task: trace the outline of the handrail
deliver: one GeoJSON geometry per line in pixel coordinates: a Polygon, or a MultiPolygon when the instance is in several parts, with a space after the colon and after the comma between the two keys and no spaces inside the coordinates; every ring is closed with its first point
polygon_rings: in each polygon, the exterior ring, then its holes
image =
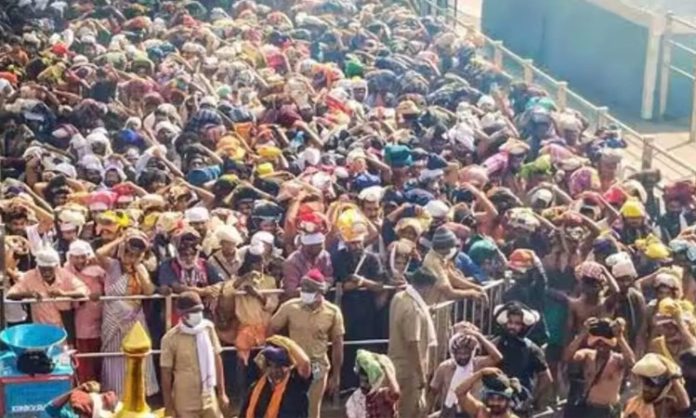
{"type": "MultiPolygon", "coordinates": [[[[107,296],[100,296],[99,301],[106,302],[125,300],[166,300],[166,319],[170,318],[172,302],[179,295],[173,294],[166,295],[155,294],[149,295],[107,296]]],[[[432,314],[446,308],[454,308],[455,316],[457,312],[462,313],[466,316],[468,304],[472,302],[471,319],[472,323],[476,321],[476,305],[483,307],[482,301],[458,300],[449,300],[429,307],[432,314]]],[[[12,300],[6,298],[5,303],[12,304],[20,304],[81,302],[94,301],[89,298],[77,298],[56,297],[51,298],[12,300]]],[[[74,350],[70,350],[74,358],[92,358],[115,357],[123,356],[123,352],[78,352],[74,350]]],[[[488,281],[482,286],[485,291],[491,293],[504,290],[507,283],[505,279],[488,281]]],[[[366,340],[345,340],[343,345],[382,345],[388,343],[389,339],[370,339],[366,340]]],[[[284,293],[283,289],[258,290],[261,294],[277,294],[284,293]]],[[[480,327],[483,331],[492,329],[492,324],[482,323],[480,327]]],[[[222,346],[222,351],[236,351],[235,346],[222,346]]],[[[388,285],[383,287],[384,290],[399,290],[400,287],[388,285]]],[[[236,291],[231,295],[242,296],[248,293],[244,291],[236,291]]],[[[159,350],[152,350],[147,354],[152,355],[160,354],[159,350]]],[[[480,316],[481,321],[486,323],[486,317],[480,316]]],[[[166,329],[169,329],[171,324],[167,323],[166,329]]],[[[488,310],[492,310],[493,306],[488,306],[488,310]]],[[[446,344],[446,341],[441,341],[440,344],[446,344]]]]}
{"type": "MultiPolygon", "coordinates": [[[[85,297],[76,298],[62,297],[42,298],[38,299],[34,298],[16,299],[5,299],[6,304],[60,303],[73,302],[96,302],[130,300],[154,300],[165,299],[169,297],[175,298],[179,297],[179,294],[173,293],[169,295],[164,295],[157,293],[150,295],[137,295],[109,296],[103,295],[96,299],[85,297]]],[[[505,281],[502,279],[485,282],[482,286],[484,290],[492,289],[502,284],[505,281]]],[[[284,289],[262,289],[257,291],[259,294],[274,295],[287,293],[284,289]]],[[[402,286],[384,285],[381,290],[401,290],[402,286]]],[[[244,296],[250,293],[238,290],[228,294],[232,296],[244,296]]],[[[335,291],[337,287],[331,287],[328,291],[335,291]]],[[[362,288],[355,290],[362,291],[368,291],[362,288]]],[[[453,303],[457,301],[447,301],[446,303],[453,303]]]]}
{"type": "Polygon", "coordinates": [[[669,19],[684,26],[686,26],[692,29],[696,30],[696,23],[688,21],[675,15],[671,13],[667,15],[669,19]]]}
{"type": "MultiPolygon", "coordinates": [[[[534,66],[532,61],[524,58],[515,53],[503,45],[501,41],[496,41],[481,32],[476,32],[484,41],[485,45],[493,50],[494,56],[500,54],[503,60],[490,60],[494,61],[501,61],[500,70],[506,77],[521,78],[525,75],[509,74],[504,64],[506,59],[512,60],[515,64],[524,68],[527,73],[543,78],[552,86],[554,91],[549,92],[557,102],[561,94],[572,99],[582,106],[582,108],[575,108],[591,119],[600,113],[604,122],[610,121],[623,131],[628,133],[639,141],[631,140],[630,142],[639,148],[641,156],[638,162],[642,162],[642,168],[651,168],[654,161],[662,162],[669,172],[677,174],[673,176],[663,176],[670,180],[681,180],[685,178],[696,178],[696,170],[687,163],[675,157],[667,150],[653,142],[650,136],[642,135],[614,116],[609,114],[607,108],[596,106],[576,92],[568,88],[566,82],[559,81],[539,68],[534,66]]],[[[450,7],[442,7],[433,3],[432,0],[420,0],[419,8],[423,10],[423,4],[427,4],[445,16],[446,21],[451,22],[456,29],[458,25],[474,32],[473,27],[460,21],[457,16],[453,16],[454,9],[450,7]]],[[[696,24],[671,16],[672,20],[690,27],[696,30],[696,24]]],[[[562,97],[564,102],[566,97],[562,97]]]]}

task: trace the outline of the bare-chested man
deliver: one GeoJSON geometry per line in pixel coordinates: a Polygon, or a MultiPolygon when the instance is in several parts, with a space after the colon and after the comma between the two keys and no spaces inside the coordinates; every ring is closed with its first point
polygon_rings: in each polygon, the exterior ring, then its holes
{"type": "Polygon", "coordinates": [[[613,297],[619,292],[619,288],[615,280],[605,267],[595,262],[586,261],[577,266],[575,273],[576,278],[579,282],[579,287],[580,295],[576,298],[567,298],[569,314],[567,320],[566,331],[566,335],[573,336],[580,332],[586,320],[593,317],[603,317],[610,316],[611,312],[610,309],[613,301],[613,297]]]}
{"type": "Polygon", "coordinates": [[[634,285],[637,275],[636,270],[629,254],[624,252],[620,252],[607,259],[607,263],[611,265],[612,274],[620,290],[614,297],[614,303],[611,304],[612,318],[623,318],[626,320],[627,336],[628,340],[636,355],[641,357],[644,352],[647,332],[648,332],[647,322],[647,309],[645,299],[643,295],[634,285]]]}
{"type": "Polygon", "coordinates": [[[590,318],[585,322],[582,332],[578,334],[568,347],[564,360],[580,365],[584,382],[576,393],[569,397],[568,403],[564,409],[564,418],[616,418],[621,416],[620,395],[622,382],[627,371],[631,369],[635,361],[634,354],[624,336],[625,328],[625,321],[620,318],[616,320],[590,318]],[[588,348],[580,348],[583,344],[587,344],[588,348]],[[613,351],[617,347],[619,352],[613,351]]]}

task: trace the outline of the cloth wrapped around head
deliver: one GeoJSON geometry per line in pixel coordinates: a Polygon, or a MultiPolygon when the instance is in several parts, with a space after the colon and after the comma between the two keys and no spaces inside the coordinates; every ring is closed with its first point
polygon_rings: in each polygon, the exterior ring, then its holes
{"type": "Polygon", "coordinates": [[[256,357],[255,361],[257,365],[261,370],[265,370],[269,361],[281,367],[291,367],[295,365],[296,361],[292,356],[292,354],[301,350],[295,341],[287,337],[279,335],[275,335],[266,339],[266,344],[256,357]]]}
{"type": "Polygon", "coordinates": [[[381,354],[371,352],[360,348],[357,352],[356,358],[355,371],[358,373],[363,373],[367,376],[372,392],[380,388],[385,378],[385,369],[389,373],[394,374],[395,370],[394,366],[388,356],[381,354]]]}
{"type": "Polygon", "coordinates": [[[590,261],[585,261],[578,265],[575,269],[575,277],[579,280],[586,277],[594,279],[603,282],[606,280],[604,270],[600,264],[596,262],[590,261]]]}
{"type": "Polygon", "coordinates": [[[517,379],[511,379],[501,371],[499,373],[486,375],[481,380],[483,385],[482,392],[482,397],[485,399],[492,395],[496,395],[504,397],[510,400],[516,399],[521,393],[522,389],[517,379]]]}
{"type": "Polygon", "coordinates": [[[569,192],[572,197],[576,197],[581,193],[588,190],[599,191],[601,186],[598,173],[593,167],[581,167],[571,174],[568,182],[569,192]]]}
{"type": "Polygon", "coordinates": [[[503,326],[508,322],[508,316],[512,310],[513,313],[521,313],[524,325],[529,328],[536,324],[541,318],[540,314],[537,311],[530,308],[520,302],[512,301],[495,307],[493,316],[497,324],[503,326]]]}
{"type": "Polygon", "coordinates": [[[498,249],[496,245],[492,240],[486,239],[480,239],[472,244],[469,250],[468,254],[474,263],[480,266],[488,259],[492,259],[498,256],[498,249]]]}
{"type": "Polygon", "coordinates": [[[459,332],[460,333],[456,333],[450,338],[448,346],[451,356],[454,357],[454,352],[462,348],[469,348],[472,353],[476,353],[480,347],[480,344],[476,338],[472,335],[459,332]]]}
{"type": "Polygon", "coordinates": [[[632,369],[632,372],[638,376],[646,378],[653,379],[660,377],[669,377],[680,373],[680,369],[679,366],[667,358],[659,354],[653,353],[647,353],[636,363],[632,369]]]}
{"type": "Polygon", "coordinates": [[[610,256],[606,258],[606,263],[611,269],[613,276],[617,278],[622,277],[628,276],[633,278],[637,278],[637,272],[635,268],[634,264],[629,254],[625,252],[620,252],[610,256]]]}

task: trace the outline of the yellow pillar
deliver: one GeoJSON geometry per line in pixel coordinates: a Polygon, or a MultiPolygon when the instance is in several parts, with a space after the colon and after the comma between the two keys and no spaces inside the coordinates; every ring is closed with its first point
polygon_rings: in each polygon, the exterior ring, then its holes
{"type": "Polygon", "coordinates": [[[122,348],[126,357],[126,372],[124,390],[122,402],[119,407],[114,416],[116,418],[152,418],[163,415],[163,411],[158,411],[158,413],[152,413],[146,402],[145,369],[145,360],[149,354],[151,349],[151,341],[142,325],[137,321],[122,342],[122,348]]]}

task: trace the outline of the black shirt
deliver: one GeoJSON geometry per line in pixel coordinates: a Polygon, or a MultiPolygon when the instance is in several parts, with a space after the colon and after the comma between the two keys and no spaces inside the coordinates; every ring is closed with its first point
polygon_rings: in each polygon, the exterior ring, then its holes
{"type": "MultiPolygon", "coordinates": [[[[308,392],[311,382],[311,378],[305,378],[299,375],[294,368],[290,373],[290,377],[287,384],[279,410],[278,418],[306,418],[308,415],[308,392]]],[[[270,402],[273,391],[273,386],[267,382],[260,395],[253,416],[256,418],[264,418],[268,406],[270,402]]],[[[259,380],[258,380],[250,387],[239,416],[244,417],[246,416],[251,396],[259,380]]],[[[266,378],[262,376],[261,379],[266,378]]]]}
{"type": "Polygon", "coordinates": [[[518,378],[522,386],[533,392],[534,379],[536,375],[548,369],[544,353],[540,347],[527,338],[522,339],[503,336],[492,340],[504,358],[499,367],[507,376],[518,378]]]}

